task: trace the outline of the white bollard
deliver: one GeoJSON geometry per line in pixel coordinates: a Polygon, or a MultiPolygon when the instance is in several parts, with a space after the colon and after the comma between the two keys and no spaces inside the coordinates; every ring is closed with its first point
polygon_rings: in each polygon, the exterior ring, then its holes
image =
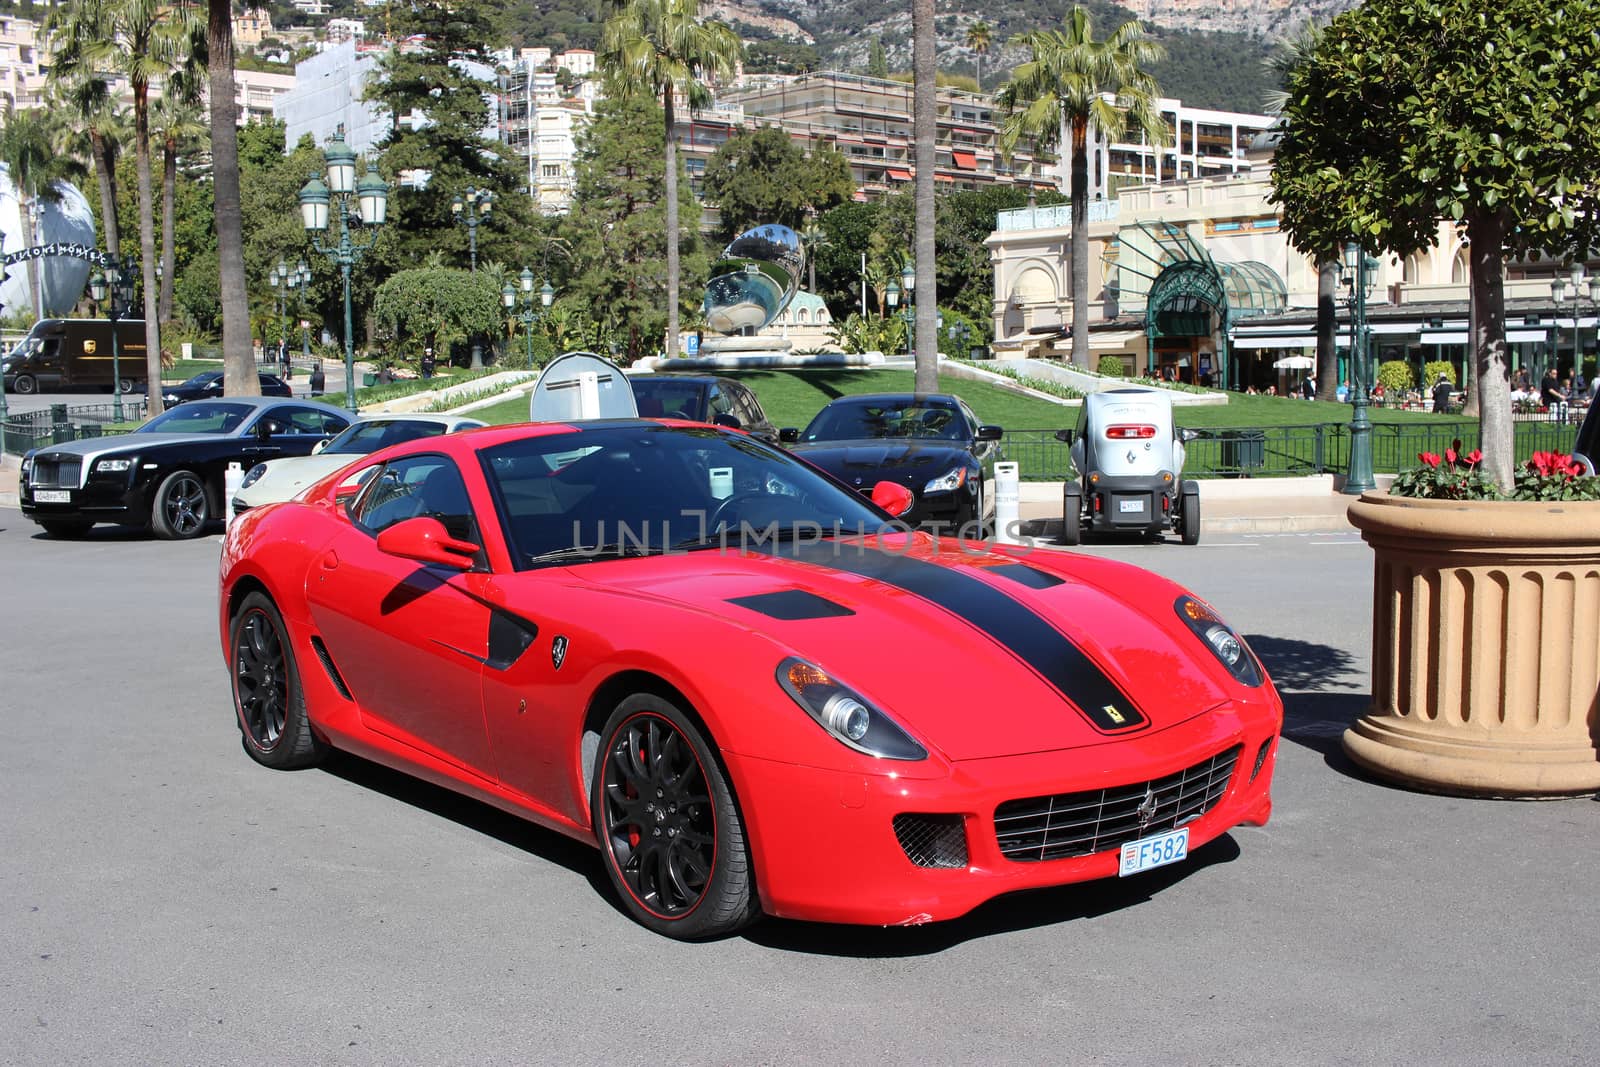
{"type": "Polygon", "coordinates": [[[995,518],[995,538],[997,542],[1007,544],[1020,544],[1019,493],[1019,464],[1010,461],[996,463],[994,468],[995,518]]]}
{"type": "Polygon", "coordinates": [[[232,500],[242,484],[244,476],[244,471],[241,464],[237,462],[230,462],[225,470],[222,508],[224,512],[225,527],[231,525],[234,515],[232,504],[232,500]]]}

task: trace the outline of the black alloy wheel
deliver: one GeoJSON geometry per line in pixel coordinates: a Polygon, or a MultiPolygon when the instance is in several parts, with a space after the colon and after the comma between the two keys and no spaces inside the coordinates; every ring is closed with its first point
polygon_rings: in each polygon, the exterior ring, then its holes
{"type": "Polygon", "coordinates": [[[167,476],[158,488],[152,510],[152,524],[157,534],[165,539],[188,539],[200,536],[211,516],[211,509],[205,485],[198,475],[188,470],[178,470],[167,476]]]}
{"type": "Polygon", "coordinates": [[[16,376],[13,381],[13,391],[20,395],[33,395],[37,390],[37,380],[30,375],[22,374],[16,376]]]}
{"type": "Polygon", "coordinates": [[[258,762],[277,769],[289,769],[318,763],[326,753],[326,745],[316,738],[310,727],[298,672],[281,616],[270,599],[258,591],[245,598],[230,625],[234,704],[245,750],[258,762]]]}
{"type": "Polygon", "coordinates": [[[607,870],[629,912],[646,927],[680,940],[699,940],[726,935],[748,923],[755,916],[753,885],[740,817],[722,769],[694,724],[675,706],[651,694],[638,694],[622,702],[604,730],[592,797],[592,813],[607,870]]]}

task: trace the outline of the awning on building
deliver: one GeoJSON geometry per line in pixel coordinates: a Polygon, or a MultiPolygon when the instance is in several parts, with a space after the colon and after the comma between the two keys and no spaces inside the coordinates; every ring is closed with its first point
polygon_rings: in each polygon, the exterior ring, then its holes
{"type": "Polygon", "coordinates": [[[1459,331],[1440,331],[1422,334],[1421,343],[1427,345],[1466,344],[1469,340],[1469,333],[1464,330],[1459,331]]]}
{"type": "Polygon", "coordinates": [[[887,176],[891,179],[899,181],[908,181],[912,179],[912,174],[908,169],[890,167],[886,169],[887,176]]]}
{"type": "Polygon", "coordinates": [[[956,150],[952,150],[952,156],[956,167],[974,170],[977,170],[977,162],[975,152],[956,150]]]}
{"type": "Polygon", "coordinates": [[[1144,330],[1104,330],[1090,332],[1089,340],[1090,350],[1121,350],[1133,347],[1142,352],[1148,345],[1144,330]]]}
{"type": "Polygon", "coordinates": [[[1507,330],[1505,339],[1507,343],[1543,342],[1549,340],[1549,331],[1545,329],[1527,329],[1523,330],[1507,330]]]}
{"type": "Polygon", "coordinates": [[[1286,335],[1250,334],[1241,331],[1232,336],[1230,343],[1234,349],[1283,349],[1314,348],[1318,344],[1315,333],[1284,334],[1286,335]]]}

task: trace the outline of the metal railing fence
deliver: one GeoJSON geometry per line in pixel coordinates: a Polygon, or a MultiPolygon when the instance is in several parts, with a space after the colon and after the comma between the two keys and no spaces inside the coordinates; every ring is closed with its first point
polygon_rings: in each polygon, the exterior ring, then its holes
{"type": "MultiPolygon", "coordinates": [[[[1202,429],[1187,443],[1184,475],[1192,478],[1293,476],[1347,472],[1349,461],[1349,426],[1338,422],[1295,426],[1202,429]]],[[[1421,452],[1443,453],[1459,441],[1463,453],[1480,447],[1479,423],[1473,420],[1453,423],[1381,424],[1371,428],[1374,472],[1392,475],[1415,465],[1421,452]]],[[[1063,480],[1073,476],[1069,446],[1055,439],[1053,430],[1010,430],[1002,437],[1000,458],[1018,463],[1023,480],[1063,480]]],[[[1573,426],[1549,421],[1519,421],[1514,425],[1515,458],[1520,463],[1536,451],[1570,452],[1576,435],[1573,426]]]]}
{"type": "Polygon", "coordinates": [[[48,408],[22,413],[11,413],[0,424],[0,451],[19,456],[34,448],[84,438],[127,432],[144,419],[146,399],[143,395],[128,394],[122,398],[122,422],[116,421],[115,406],[111,403],[69,406],[65,404],[53,404],[48,408]]]}

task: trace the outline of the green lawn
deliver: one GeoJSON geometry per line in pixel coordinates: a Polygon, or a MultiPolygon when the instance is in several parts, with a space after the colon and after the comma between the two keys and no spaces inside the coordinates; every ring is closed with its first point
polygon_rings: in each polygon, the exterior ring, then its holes
{"type": "MultiPolygon", "coordinates": [[[[800,371],[768,370],[718,372],[748,384],[756,393],[770,421],[777,427],[803,427],[829,401],[840,396],[872,392],[906,392],[912,390],[914,377],[910,370],[857,370],[833,369],[800,371]]],[[[1076,409],[1056,405],[968,379],[941,376],[939,389],[962,396],[982,421],[1010,428],[1054,429],[1075,423],[1076,409]]],[[[524,396],[472,412],[473,416],[493,424],[523,421],[527,418],[529,398],[524,396]]]]}

